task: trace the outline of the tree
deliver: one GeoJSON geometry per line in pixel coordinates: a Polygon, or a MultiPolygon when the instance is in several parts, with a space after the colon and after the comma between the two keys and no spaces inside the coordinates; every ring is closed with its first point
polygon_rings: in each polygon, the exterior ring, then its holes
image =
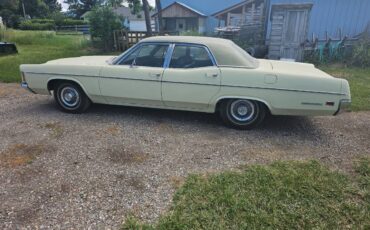
{"type": "Polygon", "coordinates": [[[17,0],[0,0],[0,10],[6,9],[9,10],[13,11],[17,11],[19,6],[19,1],[17,0]]]}
{"type": "Polygon", "coordinates": [[[145,18],[146,26],[147,30],[147,34],[148,36],[152,36],[151,21],[150,13],[149,4],[147,0],[142,0],[143,7],[145,18]]]}
{"type": "Polygon", "coordinates": [[[60,3],[56,0],[44,0],[46,5],[47,5],[50,13],[60,12],[62,8],[60,3]]]}
{"type": "Polygon", "coordinates": [[[162,14],[161,10],[162,12],[162,7],[161,2],[160,0],[156,0],[156,7],[158,14],[158,25],[159,33],[163,33],[163,23],[162,14]]]}
{"type": "Polygon", "coordinates": [[[133,14],[137,14],[141,12],[143,10],[141,0],[126,0],[129,4],[129,6],[131,10],[131,11],[133,14]]]}
{"type": "Polygon", "coordinates": [[[116,8],[122,5],[123,1],[124,0],[107,0],[106,3],[106,5],[111,6],[111,7],[116,8]]]}
{"type": "Polygon", "coordinates": [[[50,17],[55,13],[60,12],[61,8],[60,2],[59,4],[57,0],[0,0],[0,14],[3,20],[8,27],[13,27],[17,28],[18,24],[20,23],[21,19],[25,17],[23,10],[23,6],[24,6],[26,17],[29,16],[32,18],[45,18],[50,17]]]}
{"type": "Polygon", "coordinates": [[[20,22],[19,7],[19,1],[17,0],[0,0],[0,15],[2,18],[2,19],[6,26],[11,27],[17,27],[20,22]]]}
{"type": "Polygon", "coordinates": [[[151,7],[148,2],[148,0],[125,0],[128,2],[133,14],[137,14],[143,10],[144,12],[145,19],[147,30],[148,36],[152,36],[151,23],[150,11],[151,7]]]}
{"type": "Polygon", "coordinates": [[[69,6],[68,10],[77,18],[79,18],[86,12],[91,11],[94,7],[104,5],[102,4],[106,1],[102,0],[65,0],[64,2],[68,4],[69,6]]]}
{"type": "Polygon", "coordinates": [[[112,8],[107,6],[100,7],[95,7],[88,16],[89,20],[91,37],[94,41],[100,40],[103,44],[105,50],[110,50],[113,46],[113,31],[121,28],[121,21],[117,15],[113,13],[112,8]]]}
{"type": "Polygon", "coordinates": [[[21,0],[19,6],[19,13],[23,15],[22,4],[23,3],[25,8],[26,14],[30,16],[32,18],[44,18],[48,16],[49,14],[49,9],[45,1],[41,0],[21,0]]]}

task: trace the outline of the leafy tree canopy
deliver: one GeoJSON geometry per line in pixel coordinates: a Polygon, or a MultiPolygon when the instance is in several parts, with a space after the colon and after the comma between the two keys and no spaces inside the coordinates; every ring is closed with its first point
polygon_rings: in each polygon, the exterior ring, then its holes
{"type": "Polygon", "coordinates": [[[68,10],[77,18],[81,17],[85,12],[91,11],[94,7],[103,5],[105,1],[103,0],[65,0],[64,2],[68,4],[69,6],[68,10]]]}

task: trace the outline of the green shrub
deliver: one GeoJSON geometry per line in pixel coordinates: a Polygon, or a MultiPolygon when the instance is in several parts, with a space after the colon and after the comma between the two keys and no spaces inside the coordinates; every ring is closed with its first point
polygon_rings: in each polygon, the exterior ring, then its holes
{"type": "Polygon", "coordinates": [[[350,60],[350,65],[360,67],[366,67],[370,66],[370,38],[364,38],[359,40],[354,44],[352,56],[350,60]]]}
{"type": "Polygon", "coordinates": [[[181,32],[180,35],[181,36],[204,36],[204,34],[202,33],[197,32],[199,31],[183,31],[185,32],[181,32]]]}
{"type": "Polygon", "coordinates": [[[89,17],[89,20],[91,37],[95,44],[100,41],[102,44],[105,50],[109,50],[113,48],[113,31],[121,28],[121,22],[118,16],[114,13],[110,7],[100,7],[92,10],[88,17],[89,17]]]}
{"type": "Polygon", "coordinates": [[[0,28],[0,41],[6,40],[5,39],[5,29],[1,27],[0,28]]]}
{"type": "Polygon", "coordinates": [[[304,53],[304,61],[317,65],[336,64],[344,64],[345,66],[360,67],[366,67],[370,66],[370,38],[366,37],[362,37],[351,45],[347,42],[341,43],[336,42],[332,42],[328,45],[323,44],[319,45],[316,49],[312,50],[306,50],[304,53]]]}
{"type": "Polygon", "coordinates": [[[86,25],[89,23],[82,20],[70,19],[68,18],[66,19],[63,21],[62,20],[61,26],[65,26],[78,25],[86,25]]]}
{"type": "Polygon", "coordinates": [[[20,23],[19,28],[22,30],[54,30],[56,25],[57,26],[66,26],[83,25],[87,25],[88,23],[82,20],[78,20],[57,16],[53,18],[55,19],[33,19],[24,21],[20,23]]]}
{"type": "Polygon", "coordinates": [[[27,20],[32,23],[47,24],[54,24],[54,20],[52,19],[29,19],[31,20],[27,20]]]}
{"type": "Polygon", "coordinates": [[[55,25],[54,23],[46,22],[41,23],[37,22],[32,22],[31,20],[27,20],[20,23],[19,28],[22,30],[54,30],[55,25]]]}
{"type": "Polygon", "coordinates": [[[15,43],[18,45],[32,45],[37,44],[44,45],[48,43],[49,42],[54,41],[56,36],[54,31],[20,31],[8,29],[4,33],[4,37],[6,41],[15,43]]]}

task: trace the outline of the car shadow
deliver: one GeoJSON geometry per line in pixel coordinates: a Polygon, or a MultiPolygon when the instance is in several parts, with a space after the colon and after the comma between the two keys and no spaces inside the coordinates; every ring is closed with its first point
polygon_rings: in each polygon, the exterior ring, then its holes
{"type": "MultiPolygon", "coordinates": [[[[222,121],[217,114],[212,114],[197,112],[170,110],[134,107],[94,104],[88,112],[92,114],[108,116],[113,114],[118,115],[123,115],[139,117],[142,119],[159,122],[164,122],[168,121],[181,123],[187,125],[207,126],[214,128],[224,127],[226,129],[231,129],[224,126],[222,121]]],[[[261,125],[252,130],[257,132],[262,131],[271,131],[279,133],[290,132],[295,132],[300,133],[304,130],[305,136],[313,135],[317,135],[317,128],[309,117],[293,116],[273,116],[269,115],[261,125]]]]}
{"type": "Polygon", "coordinates": [[[194,123],[208,125],[218,125],[222,124],[222,123],[215,114],[211,114],[198,112],[183,111],[162,109],[147,108],[124,106],[107,105],[99,104],[95,104],[89,109],[88,113],[99,115],[124,115],[136,117],[152,121],[161,122],[169,121],[185,123],[190,125],[194,123]]]}
{"type": "MultiPolygon", "coordinates": [[[[237,130],[223,126],[223,123],[217,114],[212,114],[197,112],[171,110],[135,107],[98,104],[93,104],[85,114],[79,115],[77,119],[86,119],[94,117],[104,117],[105,121],[117,122],[117,117],[119,118],[130,117],[140,121],[159,123],[169,123],[186,127],[192,130],[195,129],[201,129],[203,128],[208,131],[214,131],[218,133],[223,133],[227,132],[236,133],[244,133],[247,135],[252,132],[261,134],[261,135],[284,136],[296,135],[299,137],[306,139],[315,139],[320,138],[320,130],[309,117],[285,116],[268,116],[262,124],[254,129],[249,131],[237,130]]],[[[47,103],[40,104],[33,110],[39,113],[48,113],[63,114],[67,116],[77,116],[75,115],[66,114],[59,111],[54,101],[50,101],[47,103]]]]}

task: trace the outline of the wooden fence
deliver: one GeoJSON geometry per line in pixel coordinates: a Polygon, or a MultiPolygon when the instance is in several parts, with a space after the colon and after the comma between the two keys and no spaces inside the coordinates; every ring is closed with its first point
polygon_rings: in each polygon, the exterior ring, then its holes
{"type": "MultiPolygon", "coordinates": [[[[113,32],[114,36],[114,48],[118,51],[124,51],[137,43],[141,40],[145,38],[149,37],[147,32],[137,31],[116,30],[113,32]]],[[[175,31],[166,31],[161,34],[157,32],[152,32],[152,36],[167,35],[179,35],[179,32],[175,31]]]]}

